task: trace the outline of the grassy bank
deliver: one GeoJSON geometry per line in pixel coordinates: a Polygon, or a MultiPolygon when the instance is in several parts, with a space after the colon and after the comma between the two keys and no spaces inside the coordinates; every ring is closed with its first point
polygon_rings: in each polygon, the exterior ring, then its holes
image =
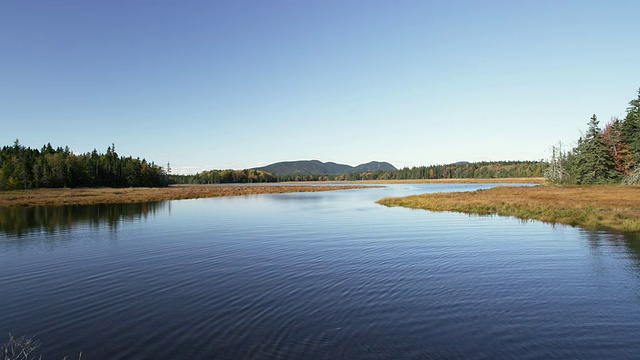
{"type": "Polygon", "coordinates": [[[117,203],[127,203],[199,198],[275,193],[308,192],[353,189],[365,187],[356,185],[350,186],[337,186],[333,185],[321,186],[287,185],[262,185],[240,186],[236,185],[214,186],[206,186],[195,185],[191,186],[174,186],[163,188],[90,188],[68,189],[45,189],[10,191],[0,191],[0,206],[4,207],[15,206],[69,205],[117,203]]]}
{"type": "Polygon", "coordinates": [[[578,226],[588,229],[603,229],[624,232],[640,232],[640,186],[535,186],[533,187],[499,187],[471,192],[443,193],[424,194],[397,198],[385,198],[378,201],[379,204],[437,211],[451,211],[483,215],[496,214],[506,216],[512,216],[522,219],[533,219],[551,223],[557,223],[578,226]]]}

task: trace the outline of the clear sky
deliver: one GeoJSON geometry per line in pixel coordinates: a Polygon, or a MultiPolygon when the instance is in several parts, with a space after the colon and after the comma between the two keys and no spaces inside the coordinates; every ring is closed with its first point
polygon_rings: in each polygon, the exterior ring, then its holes
{"type": "Polygon", "coordinates": [[[192,173],[206,169],[255,167],[279,161],[314,159],[355,165],[370,161],[388,161],[398,167],[487,160],[537,160],[549,157],[553,143],[574,144],[595,112],[603,125],[613,116],[624,117],[626,106],[640,87],[639,0],[408,1],[344,0],[300,1],[194,1],[134,0],[84,1],[39,1],[5,0],[0,3],[0,145],[10,145],[17,137],[24,146],[39,148],[50,141],[54,147],[67,145],[77,154],[97,149],[101,152],[115,142],[117,154],[150,159],[161,165],[171,162],[174,173],[192,173]]]}

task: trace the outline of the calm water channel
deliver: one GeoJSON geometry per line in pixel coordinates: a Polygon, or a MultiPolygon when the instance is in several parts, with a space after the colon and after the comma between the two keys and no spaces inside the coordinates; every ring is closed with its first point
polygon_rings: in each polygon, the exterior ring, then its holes
{"type": "Polygon", "coordinates": [[[640,237],[625,236],[501,217],[483,217],[384,207],[373,203],[380,197],[439,191],[464,191],[493,185],[431,185],[392,185],[386,188],[312,193],[267,195],[175,201],[149,204],[44,208],[0,209],[0,335],[31,335],[41,340],[43,360],[76,358],[81,350],[83,359],[564,359],[640,358],[640,237]]]}

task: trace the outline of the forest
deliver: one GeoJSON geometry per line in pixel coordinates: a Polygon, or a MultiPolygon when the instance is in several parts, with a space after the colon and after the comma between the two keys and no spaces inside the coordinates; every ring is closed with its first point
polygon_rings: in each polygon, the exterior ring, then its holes
{"type": "Polygon", "coordinates": [[[94,149],[91,153],[75,154],[67,147],[58,147],[54,149],[50,143],[39,149],[33,149],[22,146],[17,139],[12,146],[4,146],[0,151],[0,190],[31,189],[37,188],[88,187],[154,187],[167,186],[169,168],[164,169],[153,162],[149,163],[144,159],[120,156],[116,153],[114,145],[108,147],[106,153],[100,153],[94,149]]]}
{"type": "Polygon", "coordinates": [[[226,170],[211,170],[205,171],[191,175],[171,175],[170,178],[171,182],[177,184],[211,184],[234,183],[259,183],[274,182],[278,181],[277,177],[271,173],[260,170],[251,169],[237,170],[228,169],[226,170]]]}
{"type": "Polygon", "coordinates": [[[191,175],[170,175],[170,183],[183,184],[210,184],[233,183],[247,183],[305,181],[346,181],[432,179],[481,178],[539,177],[549,164],[544,161],[495,161],[493,162],[478,162],[474,163],[464,162],[454,164],[425,166],[408,168],[398,170],[357,172],[333,175],[321,174],[303,174],[281,175],[277,176],[270,173],[255,169],[235,170],[215,170],[205,171],[191,175]]]}
{"type": "Polygon", "coordinates": [[[637,98],[630,101],[624,119],[612,118],[602,129],[595,114],[589,119],[587,131],[577,141],[577,145],[568,151],[563,151],[562,144],[553,146],[548,168],[544,171],[544,176],[551,182],[558,184],[610,184],[614,183],[633,184],[640,184],[640,131],[640,88],[637,98]]]}
{"type": "Polygon", "coordinates": [[[389,171],[359,172],[337,175],[288,175],[278,176],[278,181],[348,181],[371,180],[401,180],[424,179],[444,179],[467,178],[499,178],[522,177],[539,177],[549,164],[544,161],[490,161],[488,162],[462,162],[451,164],[414,167],[410,168],[406,167],[402,169],[389,171]]]}

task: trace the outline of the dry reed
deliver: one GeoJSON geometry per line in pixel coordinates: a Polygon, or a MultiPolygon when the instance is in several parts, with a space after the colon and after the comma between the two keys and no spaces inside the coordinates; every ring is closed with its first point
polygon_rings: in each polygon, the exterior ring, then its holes
{"type": "Polygon", "coordinates": [[[73,205],[116,203],[127,203],[214,197],[248,195],[274,193],[307,192],[354,189],[365,186],[344,186],[328,185],[324,186],[284,185],[232,185],[216,186],[195,185],[191,186],[172,186],[164,188],[112,188],[44,189],[9,191],[0,191],[0,207],[22,206],[73,205]]]}
{"type": "Polygon", "coordinates": [[[640,186],[544,186],[522,187],[498,187],[470,192],[442,193],[434,193],[395,198],[380,199],[377,203],[388,206],[399,206],[437,211],[450,211],[484,215],[495,214],[520,218],[540,220],[549,223],[559,223],[591,229],[603,229],[624,232],[640,232],[640,186]]]}

